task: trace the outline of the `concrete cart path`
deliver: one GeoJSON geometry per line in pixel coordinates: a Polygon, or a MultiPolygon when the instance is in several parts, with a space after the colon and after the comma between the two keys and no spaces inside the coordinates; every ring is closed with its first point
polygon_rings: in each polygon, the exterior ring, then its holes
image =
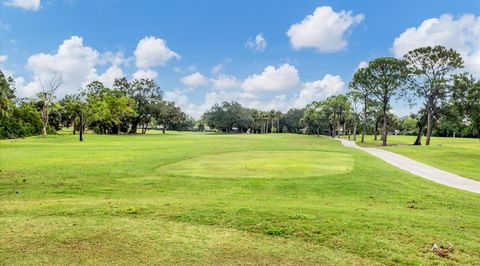
{"type": "Polygon", "coordinates": [[[355,142],[345,139],[335,139],[342,142],[343,145],[347,147],[356,148],[367,152],[389,163],[394,166],[411,173],[444,185],[480,194],[480,181],[473,180],[427,165],[401,155],[381,149],[373,148],[366,148],[358,146],[355,142]]]}

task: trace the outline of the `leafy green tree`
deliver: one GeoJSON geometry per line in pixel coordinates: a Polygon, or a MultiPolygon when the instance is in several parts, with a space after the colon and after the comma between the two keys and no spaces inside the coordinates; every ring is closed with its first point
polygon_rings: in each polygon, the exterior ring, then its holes
{"type": "MultiPolygon", "coordinates": [[[[203,118],[207,122],[209,127],[214,128],[220,130],[224,132],[231,132],[234,127],[238,128],[238,132],[246,132],[250,128],[251,128],[254,121],[251,110],[243,107],[237,102],[224,102],[221,104],[216,104],[212,106],[210,110],[203,114],[203,118]]],[[[262,113],[265,115],[259,115],[260,120],[268,122],[269,117],[266,113],[262,113]]],[[[266,132],[268,128],[265,123],[262,127],[262,132],[266,132]]]]}
{"type": "Polygon", "coordinates": [[[413,91],[417,97],[424,99],[424,106],[427,116],[427,131],[425,144],[429,146],[432,133],[434,113],[438,111],[439,105],[447,98],[449,91],[448,83],[451,79],[450,75],[457,69],[463,67],[463,61],[459,53],[452,49],[448,49],[442,46],[429,47],[416,48],[404,55],[404,60],[407,62],[408,70],[410,74],[409,82],[413,91]]]}
{"type": "Polygon", "coordinates": [[[116,79],[114,82],[113,88],[122,91],[129,97],[133,99],[135,103],[135,114],[130,118],[131,126],[129,133],[136,133],[137,129],[140,124],[148,124],[152,116],[151,111],[151,106],[160,103],[162,99],[162,95],[161,90],[154,80],[150,79],[136,79],[129,81],[125,78],[116,79]]]}
{"type": "Polygon", "coordinates": [[[352,81],[350,82],[349,87],[351,92],[355,93],[355,97],[361,101],[363,105],[362,133],[361,142],[364,143],[365,136],[367,127],[368,114],[369,104],[371,102],[370,97],[373,90],[374,83],[373,80],[370,80],[371,76],[368,73],[366,68],[361,68],[356,71],[353,77],[352,81]]]}
{"type": "Polygon", "coordinates": [[[134,108],[135,104],[134,100],[126,96],[125,93],[119,90],[106,88],[101,82],[97,81],[87,84],[86,105],[84,114],[87,119],[88,126],[98,133],[103,134],[111,133],[112,134],[119,134],[121,125],[136,115],[134,108]]]}
{"type": "Polygon", "coordinates": [[[382,120],[383,124],[382,129],[382,146],[387,146],[387,141],[388,127],[387,112],[392,98],[402,96],[404,93],[405,84],[408,76],[408,72],[405,61],[389,57],[385,57],[381,58],[378,58],[370,62],[366,68],[366,78],[373,83],[370,87],[369,86],[371,95],[379,101],[380,101],[382,109],[382,120]]]}
{"type": "Polygon", "coordinates": [[[452,93],[451,102],[452,108],[450,109],[456,110],[457,114],[463,118],[462,121],[468,121],[472,128],[472,131],[477,133],[477,137],[478,137],[480,141],[480,80],[475,81],[475,79],[471,75],[465,74],[460,75],[456,75],[454,78],[454,82],[452,88],[452,93]]]}
{"type": "Polygon", "coordinates": [[[174,125],[186,120],[187,116],[181,111],[180,107],[176,106],[174,102],[164,101],[163,101],[151,106],[152,113],[158,124],[162,126],[162,133],[165,134],[166,129],[170,127],[174,127],[174,125]]]}
{"type": "Polygon", "coordinates": [[[5,77],[4,73],[0,70],[0,117],[4,117],[9,116],[9,114],[12,110],[12,106],[14,105],[13,101],[15,98],[15,83],[12,77],[5,77]]]}
{"type": "MultiPolygon", "coordinates": [[[[281,119],[282,123],[288,132],[292,133],[296,133],[300,132],[300,127],[299,123],[301,118],[303,118],[305,109],[289,109],[283,116],[281,119]]],[[[287,131],[283,130],[281,131],[285,132],[287,131]]]]}

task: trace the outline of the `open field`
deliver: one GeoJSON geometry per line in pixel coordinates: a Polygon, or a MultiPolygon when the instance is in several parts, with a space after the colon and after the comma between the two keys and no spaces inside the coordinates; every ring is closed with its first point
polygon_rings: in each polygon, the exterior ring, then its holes
{"type": "MultiPolygon", "coordinates": [[[[403,155],[432,166],[472,179],[480,180],[480,140],[473,138],[456,138],[432,137],[430,146],[420,145],[422,146],[415,146],[411,145],[415,140],[416,136],[396,136],[392,135],[388,137],[388,146],[383,148],[403,155]]],[[[369,147],[381,147],[381,142],[380,137],[376,142],[372,136],[365,136],[365,144],[360,143],[361,138],[357,137],[357,144],[369,147]]]]}
{"type": "MultiPolygon", "coordinates": [[[[273,264],[374,265],[378,264],[441,265],[473,265],[480,260],[480,195],[440,185],[399,170],[382,161],[359,150],[342,147],[340,143],[325,137],[285,134],[253,135],[230,135],[170,132],[165,135],[121,136],[87,135],[83,143],[78,142],[78,136],[52,136],[0,141],[0,262],[7,264],[199,264],[203,265],[254,264],[273,264]],[[431,248],[434,243],[454,245],[454,251],[444,258],[432,253],[431,248]]],[[[451,147],[446,143],[437,148],[435,139],[430,149],[451,147]]],[[[477,164],[470,170],[480,172],[477,164]]]]}

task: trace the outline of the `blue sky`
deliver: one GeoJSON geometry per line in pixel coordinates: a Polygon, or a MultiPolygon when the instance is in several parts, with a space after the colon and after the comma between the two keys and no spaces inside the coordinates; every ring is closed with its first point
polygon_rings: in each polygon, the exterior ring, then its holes
{"type": "MultiPolygon", "coordinates": [[[[108,85],[117,76],[154,78],[162,88],[166,98],[177,102],[187,113],[197,117],[215,102],[226,100],[236,100],[247,106],[263,109],[279,109],[283,111],[345,91],[352,75],[360,64],[380,56],[401,56],[404,52],[421,45],[441,44],[459,50],[465,58],[466,69],[478,77],[480,73],[480,1],[253,1],[199,1],[53,0],[2,0],[0,7],[0,58],[2,71],[17,78],[17,88],[19,96],[32,96],[38,88],[38,80],[47,78],[53,72],[62,72],[65,82],[58,96],[74,92],[91,80],[100,79],[108,85]]],[[[393,109],[400,115],[408,114],[410,108],[401,100],[393,109]]]]}

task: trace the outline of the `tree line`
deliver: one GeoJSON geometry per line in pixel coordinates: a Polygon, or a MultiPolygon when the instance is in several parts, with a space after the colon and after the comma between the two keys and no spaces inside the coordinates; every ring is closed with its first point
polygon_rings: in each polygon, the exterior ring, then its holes
{"type": "Polygon", "coordinates": [[[365,134],[374,132],[375,140],[380,133],[383,147],[387,145],[387,135],[393,128],[411,133],[415,130],[417,137],[413,145],[422,145],[422,138],[425,134],[425,144],[429,146],[431,135],[472,137],[476,135],[480,140],[480,81],[474,79],[471,74],[458,71],[463,67],[463,61],[461,55],[453,49],[448,49],[442,46],[416,48],[406,53],[404,57],[400,59],[389,57],[377,58],[369,62],[367,66],[356,71],[349,85],[349,91],[344,95],[332,96],[323,101],[313,103],[308,106],[302,121],[310,131],[323,132],[335,137],[338,132],[353,134],[356,139],[357,126],[361,125],[361,142],[364,142],[365,134]],[[420,101],[422,106],[419,111],[401,119],[391,112],[392,103],[399,100],[410,102],[420,101]]]}
{"type": "Polygon", "coordinates": [[[65,127],[73,129],[73,135],[78,132],[80,140],[83,140],[83,134],[87,130],[100,134],[138,133],[145,134],[148,128],[159,126],[165,134],[165,129],[185,130],[193,127],[194,123],[193,119],[187,116],[175,103],[164,100],[160,88],[153,79],[135,79],[130,81],[125,78],[116,79],[111,89],[99,81],[91,82],[77,94],[67,95],[54,103],[56,90],[62,85],[63,81],[61,74],[55,74],[49,79],[45,81],[40,81],[41,92],[38,93],[37,97],[20,99],[15,96],[15,83],[12,77],[6,77],[0,70],[0,138],[14,138],[42,134],[53,134],[65,127]]]}
{"type": "Polygon", "coordinates": [[[443,136],[480,137],[480,82],[468,73],[462,73],[463,61],[459,52],[440,46],[417,48],[405,54],[403,58],[383,57],[374,59],[354,73],[347,93],[331,96],[324,100],[312,102],[302,109],[291,109],[284,113],[277,110],[264,111],[245,107],[236,102],[225,102],[216,104],[203,114],[200,120],[196,121],[186,115],[175,103],[164,100],[159,86],[151,79],[129,80],[125,78],[116,79],[111,89],[98,81],[91,82],[77,94],[69,95],[55,102],[55,91],[64,83],[60,74],[55,74],[48,80],[40,83],[41,91],[35,98],[19,99],[15,97],[15,84],[13,78],[6,77],[0,70],[0,138],[12,138],[40,134],[54,133],[64,127],[73,128],[73,134],[79,133],[81,138],[86,129],[99,134],[141,133],[145,134],[148,128],[161,127],[164,133],[166,129],[183,130],[197,128],[202,131],[208,128],[222,132],[257,133],[302,133],[333,136],[346,135],[355,139],[359,134],[363,143],[367,133],[382,140],[382,145],[387,145],[388,133],[417,135],[414,145],[421,145],[425,135],[425,144],[429,146],[431,136],[443,136]],[[419,111],[400,118],[392,110],[392,104],[396,101],[412,104],[422,104],[419,111]]]}

